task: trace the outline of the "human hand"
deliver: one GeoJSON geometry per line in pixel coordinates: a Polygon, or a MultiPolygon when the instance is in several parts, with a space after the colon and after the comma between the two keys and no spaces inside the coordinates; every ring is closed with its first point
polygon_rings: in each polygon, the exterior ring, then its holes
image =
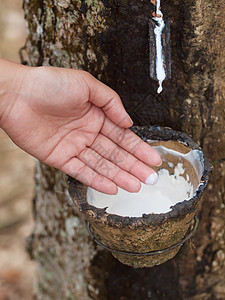
{"type": "Polygon", "coordinates": [[[138,192],[140,188],[140,181],[153,183],[158,179],[156,174],[148,165],[159,165],[162,161],[157,152],[128,129],[133,124],[126,112],[118,95],[111,89],[86,72],[77,70],[48,67],[33,68],[2,61],[0,61],[1,65],[5,63],[7,68],[7,72],[0,73],[0,79],[3,75],[9,79],[5,82],[0,82],[0,125],[18,146],[44,163],[54,167],[95,189],[108,194],[117,194],[117,186],[131,192],[138,192]]]}

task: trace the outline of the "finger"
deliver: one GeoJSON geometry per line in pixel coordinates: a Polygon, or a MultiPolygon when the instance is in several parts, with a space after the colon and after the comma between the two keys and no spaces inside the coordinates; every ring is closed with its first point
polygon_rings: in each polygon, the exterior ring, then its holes
{"type": "Polygon", "coordinates": [[[65,173],[86,185],[91,187],[101,192],[112,195],[117,193],[118,189],[115,183],[114,183],[110,180],[102,175],[98,174],[84,163],[77,158],[73,158],[65,164],[61,169],[61,171],[65,173]]]}
{"type": "Polygon", "coordinates": [[[130,117],[126,111],[118,94],[113,90],[109,87],[98,80],[90,74],[86,72],[84,72],[84,78],[89,88],[89,101],[95,105],[102,108],[108,118],[112,120],[112,122],[120,126],[121,127],[127,128],[133,125],[133,123],[130,117]]]}
{"type": "Polygon", "coordinates": [[[93,150],[89,148],[85,148],[79,155],[78,158],[89,167],[95,171],[99,174],[100,174],[114,182],[116,185],[129,192],[137,192],[140,190],[141,186],[140,181],[136,178],[130,174],[120,168],[108,160],[104,158],[99,154],[93,150]]]}
{"type": "Polygon", "coordinates": [[[150,175],[155,173],[156,172],[147,165],[141,161],[136,158],[135,156],[130,153],[126,151],[109,139],[100,133],[94,142],[91,146],[91,148],[97,152],[100,156],[105,158],[110,161],[115,165],[134,176],[144,183],[146,183],[147,177],[148,179],[150,175]]]}
{"type": "Polygon", "coordinates": [[[102,128],[101,131],[102,134],[110,139],[119,146],[121,147],[128,152],[132,154],[137,158],[143,162],[150,165],[154,166],[158,166],[161,165],[162,161],[160,156],[149,144],[145,142],[139,137],[130,130],[121,128],[113,123],[112,121],[107,118],[106,118],[102,128]]]}

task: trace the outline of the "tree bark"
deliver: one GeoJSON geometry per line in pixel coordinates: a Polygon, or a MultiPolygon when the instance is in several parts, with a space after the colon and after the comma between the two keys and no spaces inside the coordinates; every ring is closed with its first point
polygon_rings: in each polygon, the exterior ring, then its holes
{"type": "Polygon", "coordinates": [[[34,202],[35,227],[29,243],[29,250],[37,265],[37,275],[35,287],[35,299],[94,299],[105,300],[186,299],[225,299],[225,136],[224,65],[225,33],[224,4],[223,0],[162,1],[162,9],[165,17],[172,17],[171,34],[172,78],[165,81],[162,94],[156,95],[157,83],[149,78],[148,20],[154,9],[150,1],[124,0],[24,0],[25,17],[29,34],[23,51],[24,61],[33,66],[48,65],[87,70],[119,93],[126,108],[137,125],[157,125],[168,126],[192,135],[194,141],[198,143],[214,165],[214,171],[199,213],[200,224],[196,234],[192,241],[193,247],[186,243],[175,258],[159,266],[151,268],[135,269],[121,264],[106,251],[96,246],[88,235],[84,219],[74,206],[68,194],[65,178],[59,171],[37,162],[36,177],[36,192],[34,202]]]}

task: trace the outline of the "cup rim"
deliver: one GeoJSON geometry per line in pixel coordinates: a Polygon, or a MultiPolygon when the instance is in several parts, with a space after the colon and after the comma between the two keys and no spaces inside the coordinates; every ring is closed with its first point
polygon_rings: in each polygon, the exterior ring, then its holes
{"type": "Polygon", "coordinates": [[[156,213],[143,214],[141,217],[126,217],[113,214],[107,213],[105,208],[98,208],[89,204],[86,199],[78,189],[88,188],[81,183],[70,177],[68,178],[69,188],[69,192],[73,200],[80,211],[84,213],[91,224],[103,223],[113,227],[134,226],[157,226],[169,220],[179,219],[183,219],[187,214],[191,214],[195,212],[203,192],[208,184],[209,176],[213,169],[213,167],[209,162],[202,149],[194,142],[190,136],[183,132],[174,130],[168,127],[156,126],[132,126],[130,129],[145,141],[149,140],[149,139],[161,141],[166,141],[173,140],[181,143],[193,150],[196,149],[202,151],[203,157],[203,165],[204,167],[202,176],[200,182],[201,183],[191,199],[179,202],[172,206],[170,212],[156,214],[156,213]]]}

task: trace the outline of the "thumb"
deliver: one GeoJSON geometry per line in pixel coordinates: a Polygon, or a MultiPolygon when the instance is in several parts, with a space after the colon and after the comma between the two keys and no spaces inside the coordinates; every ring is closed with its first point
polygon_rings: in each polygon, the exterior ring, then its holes
{"type": "Polygon", "coordinates": [[[89,101],[103,110],[107,116],[112,122],[121,127],[127,128],[132,126],[133,122],[130,117],[126,111],[118,94],[113,90],[109,87],[98,80],[90,74],[88,72],[84,72],[83,76],[89,88],[89,101]]]}

